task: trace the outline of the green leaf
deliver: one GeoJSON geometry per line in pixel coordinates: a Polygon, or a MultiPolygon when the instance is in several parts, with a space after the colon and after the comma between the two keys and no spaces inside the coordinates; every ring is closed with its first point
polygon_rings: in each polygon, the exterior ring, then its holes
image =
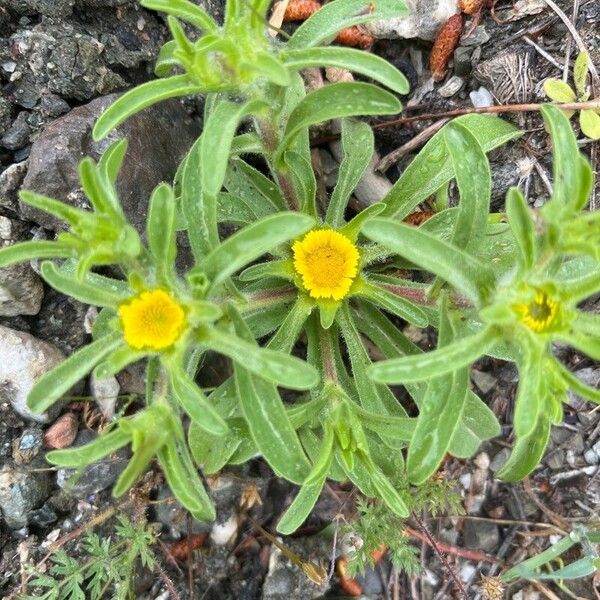
{"type": "Polygon", "coordinates": [[[72,246],[66,242],[44,241],[28,241],[1,248],[0,249],[0,268],[8,266],[17,263],[44,258],[67,258],[73,256],[74,250],[72,246]]]}
{"type": "Polygon", "coordinates": [[[449,453],[458,458],[468,458],[473,456],[483,442],[499,435],[502,430],[497,418],[491,409],[476,395],[472,391],[468,391],[466,397],[466,401],[460,422],[455,432],[448,449],[449,453]]]}
{"type": "Polygon", "coordinates": [[[560,103],[569,103],[577,101],[577,96],[571,87],[566,83],[558,79],[551,78],[545,80],[543,87],[545,94],[551,99],[560,103]]]}
{"type": "Polygon", "coordinates": [[[102,113],[96,122],[92,132],[94,141],[98,142],[105,137],[109,132],[131,116],[141,110],[159,102],[173,97],[197,94],[207,90],[193,82],[187,75],[177,75],[164,79],[149,81],[134,88],[121,96],[102,113]]]}
{"type": "Polygon", "coordinates": [[[234,368],[236,385],[241,407],[255,444],[266,460],[277,473],[298,484],[303,482],[310,471],[310,466],[308,462],[274,385],[254,376],[237,363],[234,368]]]}
{"type": "Polygon", "coordinates": [[[172,74],[173,70],[181,64],[179,60],[174,56],[175,52],[178,48],[177,44],[175,40],[170,40],[161,46],[154,68],[154,74],[158,77],[162,78],[172,74]]]}
{"type": "Polygon", "coordinates": [[[600,139],[600,115],[593,110],[583,109],[580,113],[580,124],[582,132],[589,138],[593,140],[597,140],[600,139]]]}
{"type": "Polygon", "coordinates": [[[73,269],[58,268],[52,263],[44,260],[40,269],[42,276],[47,283],[57,290],[83,303],[102,307],[106,306],[115,308],[120,304],[128,300],[132,294],[125,283],[95,274],[87,273],[82,281],[78,279],[73,269]]]}
{"type": "Polygon", "coordinates": [[[339,229],[344,223],[344,215],[349,198],[365,172],[372,158],[374,149],[374,137],[372,129],[367,123],[346,119],[342,119],[341,142],[344,153],[344,157],[340,165],[337,182],[332,193],[325,218],[325,222],[335,229],[339,229]]]}
{"type": "Polygon", "coordinates": [[[589,53],[586,51],[581,51],[575,62],[573,76],[578,98],[582,98],[587,94],[586,85],[589,67],[589,53]]]}
{"type": "Polygon", "coordinates": [[[321,446],[318,453],[318,458],[315,462],[307,478],[293,502],[281,518],[277,525],[277,531],[285,535],[290,534],[298,528],[307,518],[317,501],[323,487],[332,464],[333,454],[334,433],[332,427],[325,427],[323,439],[321,446]]]}
{"type": "Polygon", "coordinates": [[[78,381],[92,370],[97,363],[123,343],[121,332],[117,332],[103,337],[91,343],[77,351],[56,367],[41,377],[32,388],[27,399],[27,404],[31,411],[38,414],[42,413],[62,396],[78,381]]]}
{"type": "MultiPolygon", "coordinates": [[[[346,345],[351,364],[354,380],[362,407],[370,413],[383,415],[387,417],[396,416],[405,417],[406,413],[392,393],[384,386],[374,385],[367,375],[367,370],[372,364],[368,354],[361,340],[346,302],[338,312],[337,320],[346,345]],[[393,406],[393,410],[388,409],[393,406]]],[[[365,417],[361,414],[361,420],[365,417]]]]}
{"type": "Polygon", "coordinates": [[[388,479],[383,473],[371,460],[359,455],[361,461],[365,466],[370,476],[373,485],[378,493],[378,495],[392,511],[395,514],[402,518],[407,518],[410,514],[409,510],[401,496],[388,479]]]}
{"type": "Polygon", "coordinates": [[[546,124],[551,133],[553,145],[553,176],[554,184],[553,197],[560,203],[565,205],[578,196],[578,162],[580,154],[575,135],[569,121],[559,109],[551,105],[545,105],[540,109],[546,124]]]}
{"type": "Polygon", "coordinates": [[[291,151],[284,152],[284,161],[293,176],[295,189],[300,200],[300,212],[316,218],[318,214],[316,203],[316,193],[317,183],[312,164],[304,158],[301,154],[291,151]]]}
{"type": "Polygon", "coordinates": [[[19,191],[19,199],[26,204],[52,215],[58,219],[64,221],[72,226],[76,226],[83,220],[89,220],[93,218],[91,214],[87,211],[82,210],[60,201],[26,190],[19,191]]]}
{"type": "Polygon", "coordinates": [[[207,12],[199,6],[187,0],[141,0],[141,5],[148,9],[163,12],[180,18],[199,28],[205,33],[215,33],[218,29],[217,24],[207,12]]]}
{"type": "Polygon", "coordinates": [[[238,158],[232,158],[227,172],[224,184],[227,190],[247,203],[253,206],[257,215],[266,216],[278,210],[286,210],[286,204],[279,186],[259,171],[244,161],[238,158]]]}
{"type": "Polygon", "coordinates": [[[170,439],[167,444],[158,450],[157,454],[168,484],[171,490],[184,507],[188,510],[197,521],[214,521],[216,517],[215,508],[206,491],[190,458],[184,443],[179,443],[174,439],[170,439]]]}
{"type": "Polygon", "coordinates": [[[297,213],[287,212],[280,212],[252,224],[230,236],[202,260],[194,270],[205,273],[214,286],[223,281],[249,263],[253,261],[279,245],[297,237],[310,229],[314,223],[314,219],[308,216],[297,213]]]}
{"type": "Polygon", "coordinates": [[[420,381],[451,372],[471,363],[486,353],[486,352],[498,339],[489,328],[480,333],[457,341],[449,345],[426,353],[381,361],[369,368],[368,374],[375,381],[380,383],[395,384],[420,381]]]}
{"type": "Polygon", "coordinates": [[[506,201],[506,207],[508,219],[518,250],[517,259],[520,267],[523,272],[527,272],[533,267],[536,257],[536,241],[535,226],[528,206],[524,197],[518,189],[513,187],[509,189],[506,201]]]}
{"type": "Polygon", "coordinates": [[[276,384],[292,389],[304,390],[309,389],[318,383],[318,374],[315,368],[296,357],[287,355],[267,348],[260,348],[254,343],[247,342],[234,335],[212,328],[201,337],[201,343],[213,350],[226,355],[250,372],[276,384]]]}
{"type": "MultiPolygon", "coordinates": [[[[409,481],[414,485],[422,485],[437,471],[449,448],[461,420],[466,402],[469,378],[467,366],[429,380],[426,393],[419,407],[420,412],[407,454],[407,466],[409,481]]],[[[451,326],[447,313],[446,302],[443,302],[440,319],[439,342],[438,348],[448,347],[453,335],[451,326]]]]}
{"type": "Polygon", "coordinates": [[[589,557],[584,557],[566,566],[549,573],[531,573],[529,578],[537,580],[549,580],[558,581],[575,579],[579,579],[593,574],[598,570],[593,558],[589,557]]]}
{"type": "Polygon", "coordinates": [[[163,183],[156,187],[151,195],[147,221],[147,239],[149,248],[153,256],[157,270],[157,280],[159,284],[167,285],[173,278],[177,250],[176,245],[175,216],[175,202],[172,189],[169,185],[163,183]]]}
{"type": "MultiPolygon", "coordinates": [[[[310,466],[296,433],[290,421],[281,399],[274,385],[257,377],[238,363],[234,363],[234,374],[236,389],[241,408],[256,446],[266,460],[277,473],[300,485],[310,473],[310,466]]],[[[247,343],[252,343],[253,339],[250,330],[238,314],[233,309],[231,313],[237,335],[247,343]]]]}
{"type": "Polygon", "coordinates": [[[297,300],[287,314],[276,334],[272,336],[267,345],[268,349],[287,353],[291,352],[301,332],[303,326],[314,307],[314,303],[304,294],[299,294],[297,300]]]}
{"type": "Polygon", "coordinates": [[[376,55],[357,49],[329,46],[330,47],[309,48],[287,51],[284,55],[284,62],[287,67],[299,70],[315,67],[329,66],[348,70],[368,77],[384,85],[399,94],[407,94],[409,90],[409,84],[405,76],[389,62],[376,55]]]}
{"type": "Polygon", "coordinates": [[[519,365],[519,384],[515,403],[513,419],[513,427],[517,438],[525,437],[533,431],[545,408],[544,403],[546,392],[544,381],[545,376],[543,372],[544,360],[543,362],[544,348],[531,345],[523,345],[523,357],[519,365]]]}
{"type": "Polygon", "coordinates": [[[429,323],[427,316],[417,305],[385,288],[384,284],[378,285],[364,281],[360,286],[356,292],[357,295],[366,299],[376,305],[418,327],[425,328],[429,323]]]}
{"type": "Polygon", "coordinates": [[[401,109],[401,103],[394,95],[371,84],[359,82],[342,82],[331,84],[316,90],[308,94],[300,101],[292,112],[288,120],[283,139],[273,161],[277,163],[282,154],[290,147],[296,135],[312,125],[335,118],[358,116],[397,114],[401,109]]]}
{"type": "Polygon", "coordinates": [[[180,365],[173,360],[168,368],[169,377],[174,396],[193,422],[209,433],[215,435],[222,435],[228,432],[227,424],[215,409],[199,387],[187,374],[180,365]]]}
{"type": "Polygon", "coordinates": [[[505,481],[516,481],[524,478],[538,466],[541,460],[548,442],[550,434],[550,423],[544,414],[540,414],[534,430],[526,436],[521,438],[517,438],[510,456],[504,465],[497,471],[496,476],[505,481]]]}
{"type": "Polygon", "coordinates": [[[305,48],[326,44],[332,40],[338,32],[345,28],[375,20],[385,20],[395,17],[406,15],[408,11],[404,2],[400,0],[380,0],[375,4],[369,4],[362,0],[336,0],[325,5],[316,12],[297,29],[288,42],[288,47],[292,49],[305,48]]]}
{"type": "MultiPolygon", "coordinates": [[[[429,196],[433,195],[451,180],[454,175],[453,167],[444,142],[444,128],[429,141],[405,170],[389,192],[382,200],[386,205],[385,216],[394,217],[402,219],[412,212],[415,207],[429,196]]],[[[494,116],[472,114],[463,116],[453,120],[453,124],[462,126],[468,129],[486,153],[521,135],[519,131],[512,125],[494,116]]]]}
{"type": "MultiPolygon", "coordinates": [[[[111,144],[103,153],[98,163],[97,168],[98,172],[101,173],[107,182],[113,185],[115,184],[128,148],[128,141],[125,139],[121,139],[111,144]]],[[[120,211],[121,209],[118,204],[115,208],[120,211]]]]}
{"type": "Polygon", "coordinates": [[[129,443],[130,439],[130,435],[124,432],[120,428],[116,428],[111,431],[103,434],[94,440],[82,446],[59,450],[52,450],[46,454],[46,459],[51,463],[58,466],[72,468],[84,467],[101,459],[129,443]]]}
{"type": "Polygon", "coordinates": [[[595,403],[600,404],[600,390],[590,386],[585,383],[560,362],[554,358],[554,365],[563,380],[574,393],[595,403]]]}
{"type": "MultiPolygon", "coordinates": [[[[364,209],[352,218],[351,221],[339,229],[339,232],[346,236],[354,243],[356,243],[363,226],[368,220],[380,214],[384,210],[385,206],[380,202],[371,205],[364,209]]],[[[365,263],[363,254],[363,256],[363,266],[365,263]]]]}
{"type": "Polygon", "coordinates": [[[268,52],[263,52],[254,56],[252,63],[242,62],[243,67],[259,72],[267,79],[277,86],[288,86],[291,82],[291,77],[288,68],[277,58],[268,52]]]}
{"type": "Polygon", "coordinates": [[[490,294],[494,286],[494,273],[487,265],[470,255],[448,243],[439,240],[424,231],[405,224],[396,222],[390,219],[374,218],[366,223],[363,227],[363,234],[387,248],[414,263],[420,267],[428,270],[439,276],[475,302],[479,303],[490,294]]]}
{"type": "Polygon", "coordinates": [[[94,370],[94,374],[97,378],[104,379],[116,375],[130,364],[142,359],[146,356],[146,352],[133,349],[126,345],[122,345],[110,354],[107,358],[97,365],[94,370]]]}
{"type": "Polygon", "coordinates": [[[491,177],[489,164],[485,154],[475,137],[466,127],[451,122],[444,129],[444,139],[453,167],[460,195],[459,211],[452,237],[452,242],[461,249],[467,249],[476,238],[482,237],[486,228],[490,204],[491,188],[491,177]]]}
{"type": "Polygon", "coordinates": [[[557,559],[562,554],[571,548],[576,543],[576,539],[572,538],[572,534],[565,537],[553,544],[546,550],[516,565],[504,573],[501,577],[502,581],[507,582],[520,577],[523,577],[525,573],[530,574],[536,569],[557,559]]]}
{"type": "MultiPolygon", "coordinates": [[[[571,345],[576,349],[595,360],[600,360],[600,338],[595,330],[590,333],[590,326],[595,324],[588,322],[584,323],[583,319],[579,318],[573,324],[578,328],[568,334],[557,333],[557,338],[571,345]]],[[[596,327],[598,326],[596,321],[596,327]]]]}

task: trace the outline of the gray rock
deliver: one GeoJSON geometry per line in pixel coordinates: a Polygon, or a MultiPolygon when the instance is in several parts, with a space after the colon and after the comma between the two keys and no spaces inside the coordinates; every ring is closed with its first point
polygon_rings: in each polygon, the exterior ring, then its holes
{"type": "Polygon", "coordinates": [[[4,132],[8,130],[12,121],[12,114],[11,105],[7,97],[0,95],[0,131],[4,132]]]}
{"type": "Polygon", "coordinates": [[[49,495],[50,491],[50,478],[48,472],[40,471],[22,471],[5,465],[0,471],[0,507],[4,521],[10,529],[19,529],[27,525],[30,517],[30,511],[42,505],[49,495]]]}
{"type": "Polygon", "coordinates": [[[61,17],[70,15],[74,4],[74,0],[8,0],[9,7],[19,14],[24,14],[29,15],[38,14],[51,17],[61,17]]]}
{"type": "Polygon", "coordinates": [[[68,112],[69,112],[70,108],[69,104],[59,96],[52,94],[45,94],[40,101],[40,110],[42,114],[47,117],[55,118],[68,112]]]}
{"type": "Polygon", "coordinates": [[[0,316],[33,315],[39,313],[44,292],[43,284],[28,263],[21,263],[10,266],[0,268],[0,316]]]}
{"type": "Polygon", "coordinates": [[[486,521],[479,521],[467,519],[463,532],[463,539],[465,547],[471,549],[479,549],[488,552],[493,552],[499,544],[500,540],[498,527],[493,523],[486,521]]]}
{"type": "Polygon", "coordinates": [[[27,122],[28,113],[23,111],[19,113],[9,130],[4,134],[0,140],[1,145],[10,150],[16,150],[24,147],[28,143],[31,132],[31,128],[27,122]]]}
{"type": "MultiPolygon", "coordinates": [[[[305,574],[295,565],[290,562],[277,548],[272,547],[267,574],[263,583],[261,600],[289,600],[293,598],[301,598],[305,600],[322,597],[325,590],[321,587],[307,578],[305,574]]],[[[327,548],[327,542],[317,536],[301,538],[286,538],[286,545],[290,546],[293,551],[304,557],[321,557],[330,555],[331,548],[327,548]]]]}
{"type": "Polygon", "coordinates": [[[589,449],[584,452],[584,458],[585,462],[589,465],[597,465],[600,461],[600,457],[593,449],[589,449]]]}
{"type": "Polygon", "coordinates": [[[445,98],[449,98],[453,96],[459,92],[462,88],[464,84],[464,78],[454,75],[445,83],[437,90],[439,95],[445,98]]]}
{"type": "MultiPolygon", "coordinates": [[[[22,162],[14,163],[4,170],[0,175],[0,206],[16,212],[18,204],[18,200],[17,193],[21,186],[27,170],[27,160],[22,162]]],[[[1,235],[0,235],[1,239],[10,239],[1,235]]]]}
{"type": "Polygon", "coordinates": [[[44,529],[48,527],[53,523],[57,521],[58,517],[55,511],[46,503],[40,508],[30,511],[29,516],[29,524],[44,529]]]}
{"type": "Polygon", "coordinates": [[[18,438],[13,443],[13,460],[18,465],[29,463],[37,456],[42,448],[43,442],[43,431],[39,428],[26,428],[18,438]]]}
{"type": "MultiPolygon", "coordinates": [[[[600,368],[594,367],[586,367],[575,372],[574,375],[586,384],[594,388],[600,387],[600,368]]],[[[569,399],[568,404],[574,408],[581,409],[588,401],[569,390],[568,395],[569,399]]]]}
{"type": "MultiPolygon", "coordinates": [[[[114,454],[88,466],[78,476],[76,471],[72,469],[58,469],[57,474],[57,485],[72,496],[79,498],[86,498],[92,495],[110,487],[117,479],[126,467],[130,453],[128,447],[124,447],[114,454]]],[[[72,447],[80,446],[92,441],[97,435],[90,431],[84,430],[79,433],[72,447]]]]}
{"type": "Polygon", "coordinates": [[[58,414],[60,407],[57,405],[42,415],[33,414],[26,405],[27,396],[35,383],[40,377],[64,360],[64,354],[55,347],[28,334],[0,326],[0,401],[5,401],[10,403],[15,411],[26,419],[42,422],[48,422],[52,416],[58,414]]]}
{"type": "MultiPolygon", "coordinates": [[[[86,105],[74,109],[69,113],[49,124],[32,146],[28,172],[23,183],[23,187],[70,203],[78,207],[88,206],[79,187],[77,166],[82,156],[88,155],[96,159],[110,143],[122,137],[127,137],[130,143],[117,186],[126,214],[141,232],[144,227],[148,201],[151,191],[160,181],[171,181],[180,161],[198,134],[198,129],[190,120],[179,102],[169,101],[145,110],[131,118],[101,143],[95,144],[91,138],[91,129],[99,114],[116,99],[117,95],[110,95],[93,101],[86,105]]],[[[23,204],[21,208],[23,216],[53,230],[63,227],[60,222],[48,215],[23,204]]]]}
{"type": "Polygon", "coordinates": [[[460,41],[460,46],[469,46],[473,47],[482,45],[486,43],[490,40],[490,36],[485,27],[483,26],[479,26],[467,37],[462,37],[460,41]]]}
{"type": "Polygon", "coordinates": [[[455,74],[461,77],[465,77],[471,74],[472,68],[472,57],[473,51],[471,48],[459,46],[454,52],[453,61],[455,74]]]}
{"type": "Polygon", "coordinates": [[[410,12],[407,16],[368,23],[364,26],[371,35],[380,38],[418,38],[426,40],[433,40],[439,29],[450,17],[458,12],[458,0],[406,0],[410,12]]]}

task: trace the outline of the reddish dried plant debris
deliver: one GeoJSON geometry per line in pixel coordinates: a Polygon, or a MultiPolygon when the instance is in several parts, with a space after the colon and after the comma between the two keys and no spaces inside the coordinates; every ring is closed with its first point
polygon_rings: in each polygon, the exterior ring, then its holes
{"type": "MultiPolygon", "coordinates": [[[[299,21],[303,21],[307,19],[321,8],[321,4],[315,0],[290,0],[285,12],[283,22],[299,21]]],[[[375,38],[361,31],[359,27],[353,26],[340,31],[336,37],[335,41],[342,45],[367,49],[373,45],[375,38]]]]}
{"type": "Polygon", "coordinates": [[[469,15],[472,15],[479,12],[482,8],[485,0],[459,0],[458,6],[462,13],[469,15]]]}
{"type": "Polygon", "coordinates": [[[341,588],[343,592],[349,596],[357,597],[362,595],[363,589],[359,582],[355,579],[347,577],[346,573],[347,571],[348,557],[344,556],[340,556],[336,561],[335,569],[338,576],[340,588],[341,588]]]}
{"type": "Polygon", "coordinates": [[[173,559],[180,561],[185,560],[189,554],[203,545],[207,537],[207,533],[202,533],[200,534],[193,534],[189,536],[171,544],[168,548],[169,553],[173,559]]]}
{"type": "Polygon", "coordinates": [[[307,19],[321,8],[321,4],[315,0],[291,0],[286,9],[283,20],[284,22],[297,21],[303,21],[307,19]]]}
{"type": "Polygon", "coordinates": [[[61,449],[69,447],[76,438],[78,430],[78,417],[72,412],[67,412],[59,417],[45,432],[43,440],[45,447],[53,449],[61,449]]]}
{"type": "Polygon", "coordinates": [[[432,217],[435,213],[431,211],[427,210],[420,211],[414,212],[408,215],[404,220],[405,223],[415,226],[419,226],[426,221],[432,217]]]}
{"type": "Polygon", "coordinates": [[[354,47],[358,47],[364,49],[368,49],[376,42],[374,37],[363,32],[357,26],[353,26],[340,31],[335,39],[335,41],[342,45],[354,47]]]}
{"type": "Polygon", "coordinates": [[[463,24],[463,17],[459,14],[451,17],[442,27],[438,33],[431,52],[430,59],[430,67],[434,81],[441,81],[444,77],[447,71],[447,65],[454,51],[457,46],[462,32],[463,24]]]}

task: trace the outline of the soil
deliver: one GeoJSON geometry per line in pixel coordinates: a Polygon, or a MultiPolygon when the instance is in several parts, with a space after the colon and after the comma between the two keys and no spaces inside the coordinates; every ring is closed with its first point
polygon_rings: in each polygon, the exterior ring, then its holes
{"type": "MultiPolygon", "coordinates": [[[[58,226],[24,210],[15,196],[24,179],[48,184],[60,197],[78,205],[83,201],[72,175],[80,155],[100,152],[72,132],[96,116],[88,104],[152,78],[153,63],[168,34],[163,17],[141,8],[135,0],[0,0],[0,237],[7,240],[50,237],[58,226]],[[68,140],[78,140],[65,163],[58,139],[70,127],[68,140]],[[42,167],[31,146],[39,139],[48,140],[42,167]]],[[[484,445],[471,461],[450,460],[444,467],[445,476],[456,481],[456,491],[463,497],[464,516],[421,517],[432,537],[441,544],[445,565],[430,544],[415,538],[423,570],[414,578],[393,570],[385,557],[358,582],[365,599],[440,599],[461,597],[447,569],[460,576],[469,598],[482,598],[482,576],[491,576],[558,541],[561,531],[597,525],[600,502],[600,412],[573,396],[541,465],[527,481],[508,485],[494,478],[491,467],[503,460],[509,446],[516,375],[513,365],[486,358],[474,366],[473,385],[504,424],[504,435],[484,445]],[[466,549],[480,553],[468,558],[460,555],[466,549]]],[[[154,547],[161,569],[136,574],[137,599],[295,599],[347,597],[336,574],[329,585],[321,589],[296,568],[248,521],[239,517],[238,502],[243,490],[255,485],[263,503],[251,514],[270,530],[297,490],[274,476],[263,462],[252,461],[209,482],[218,505],[217,526],[193,522],[170,499],[159,472],[149,474],[147,518],[161,529],[160,543],[154,547]],[[203,544],[177,564],[168,551],[178,539],[209,532],[203,544]]],[[[445,80],[431,87],[426,67],[431,43],[417,40],[380,40],[372,50],[401,67],[413,85],[404,102],[408,114],[439,112],[472,106],[471,94],[491,95],[495,103],[544,102],[542,83],[546,77],[561,77],[565,57],[571,66],[578,50],[564,24],[543,0],[497,1],[495,15],[484,9],[480,25],[459,45],[445,80]]],[[[59,539],[116,505],[109,491],[124,462],[124,456],[85,475],[74,488],[64,486],[68,474],[46,469],[42,437],[59,415],[50,415],[44,424],[14,411],[0,388],[0,555],[0,590],[5,598],[17,598],[27,564],[37,564],[46,554],[49,541],[59,539]]],[[[538,113],[512,113],[504,116],[526,132],[522,139],[491,154],[494,210],[501,210],[507,188],[521,184],[533,206],[540,206],[548,196],[551,168],[549,140],[538,113]]],[[[0,316],[0,326],[23,332],[68,354],[88,342],[88,307],[32,282],[30,303],[12,315],[0,316]]],[[[159,178],[167,179],[200,128],[200,100],[190,99],[159,109],[170,123],[158,128],[150,116],[131,127],[167,150],[173,161],[161,160],[159,178]]],[[[331,524],[338,512],[352,513],[350,489],[329,485],[306,526],[286,542],[300,557],[329,561],[332,555],[331,524]]],[[[600,598],[600,580],[590,577],[558,584],[517,582],[500,596],[517,600],[544,598],[600,598]]],[[[600,68],[600,2],[560,0],[556,2],[572,19],[574,4],[579,8],[573,23],[593,61],[600,68]]],[[[382,156],[408,142],[433,122],[423,120],[404,127],[377,130],[378,151],[382,156]]],[[[76,444],[94,435],[100,412],[74,402],[60,411],[73,413],[79,432],[76,444]]],[[[566,349],[556,349],[564,362],[593,386],[600,383],[600,365],[566,349]]],[[[145,180],[144,195],[155,168],[132,172],[119,184],[131,193],[129,211],[143,224],[136,179],[145,180]]],[[[119,378],[120,394],[143,388],[142,374],[132,369],[119,378]]],[[[581,147],[598,169],[598,144],[581,137],[581,147]]],[[[414,148],[386,173],[393,181],[415,154],[414,148]]],[[[200,0],[213,15],[222,18],[223,0],[200,0]]],[[[152,159],[146,146],[131,149],[140,166],[152,159]]],[[[75,557],[82,551],[78,535],[64,547],[75,557]]],[[[598,210],[600,182],[598,177],[590,209],[598,210]]],[[[96,530],[109,534],[110,519],[96,530]]],[[[134,502],[123,509],[133,514],[134,502]]],[[[598,300],[589,310],[600,311],[598,300]]]]}

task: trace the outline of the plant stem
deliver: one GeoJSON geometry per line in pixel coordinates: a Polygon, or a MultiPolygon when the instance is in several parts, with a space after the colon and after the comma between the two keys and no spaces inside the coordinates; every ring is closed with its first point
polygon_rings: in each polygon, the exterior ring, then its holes
{"type": "MultiPolygon", "coordinates": [[[[491,114],[521,112],[535,112],[548,103],[523,103],[519,104],[510,104],[486,107],[457,109],[450,111],[438,113],[427,113],[398,119],[374,125],[372,129],[381,129],[410,123],[425,120],[434,120],[448,118],[470,114],[491,114]]],[[[583,102],[559,103],[553,104],[561,109],[566,110],[600,109],[600,99],[583,102]]]]}

